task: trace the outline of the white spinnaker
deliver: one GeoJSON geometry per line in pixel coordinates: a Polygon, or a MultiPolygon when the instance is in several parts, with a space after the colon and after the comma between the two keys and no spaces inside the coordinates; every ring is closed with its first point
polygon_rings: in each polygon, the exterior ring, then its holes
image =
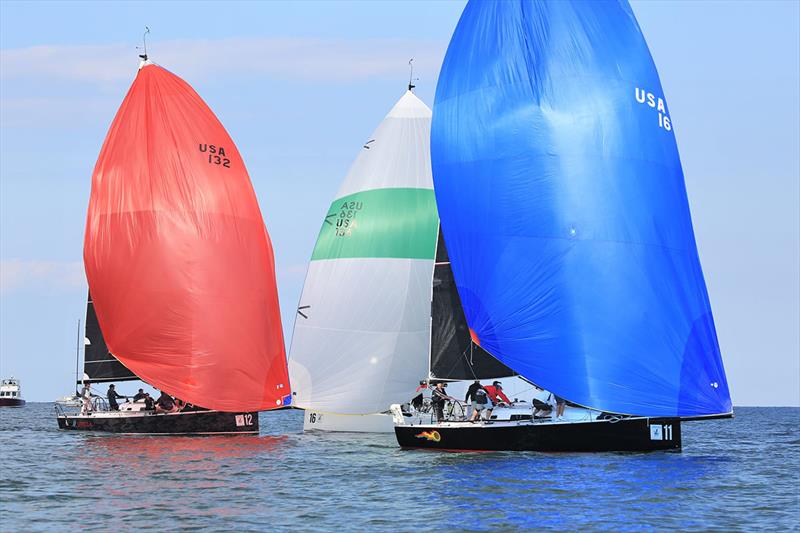
{"type": "Polygon", "coordinates": [[[363,201],[364,208],[350,221],[352,233],[333,239],[334,225],[324,221],[315,252],[310,264],[299,306],[289,357],[289,370],[296,406],[319,411],[352,414],[365,414],[386,411],[391,403],[405,402],[411,398],[419,381],[427,376],[430,327],[430,292],[437,227],[432,188],[429,143],[431,110],[409,91],[397,103],[370,137],[349,171],[332,205],[328,220],[334,220],[340,200],[363,201]],[[421,242],[407,243],[410,233],[421,242]],[[423,232],[417,221],[426,219],[423,232]]]}
{"type": "Polygon", "coordinates": [[[430,266],[426,261],[394,259],[342,259],[330,261],[316,261],[311,263],[302,301],[314,301],[307,319],[297,318],[290,359],[290,376],[296,394],[296,405],[310,409],[340,413],[373,413],[387,410],[390,403],[409,401],[418,382],[426,376],[429,338],[429,300],[430,266]]]}
{"type": "Polygon", "coordinates": [[[374,189],[407,187],[433,190],[430,156],[430,128],[432,112],[412,91],[407,91],[389,112],[370,137],[349,170],[337,194],[337,198],[359,191],[374,189]]]}

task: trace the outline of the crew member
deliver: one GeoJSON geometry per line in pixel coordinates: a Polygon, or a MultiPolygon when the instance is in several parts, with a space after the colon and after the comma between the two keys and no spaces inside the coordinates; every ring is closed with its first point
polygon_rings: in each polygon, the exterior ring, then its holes
{"type": "Polygon", "coordinates": [[[113,411],[119,411],[119,406],[117,400],[119,398],[127,398],[129,397],[118,394],[115,389],[115,384],[110,384],[107,394],[107,397],[109,405],[109,409],[113,411]]]}
{"type": "Polygon", "coordinates": [[[479,380],[475,380],[470,386],[467,391],[465,398],[465,402],[470,403],[470,398],[474,398],[474,393],[478,390],[483,388],[479,380]]]}
{"type": "Polygon", "coordinates": [[[481,412],[488,409],[488,413],[490,414],[492,405],[490,401],[487,392],[477,379],[470,387],[467,392],[466,400],[468,401],[471,396],[472,400],[472,413],[469,419],[470,423],[481,417],[481,412]]]}
{"type": "Polygon", "coordinates": [[[556,420],[562,420],[564,413],[566,405],[566,400],[557,395],[553,394],[553,396],[556,402],[556,420]]]}
{"type": "Polygon", "coordinates": [[[179,411],[177,412],[183,411],[187,404],[182,400],[176,397],[174,400],[175,406],[175,411],[179,411]]]}
{"type": "Polygon", "coordinates": [[[444,405],[447,400],[455,401],[455,399],[446,394],[445,388],[446,384],[443,382],[438,382],[432,390],[431,400],[431,404],[435,411],[438,423],[444,421],[444,405]]]}
{"type": "Polygon", "coordinates": [[[135,395],[134,394],[133,401],[136,402],[144,399],[146,395],[143,390],[141,387],[135,395]]]}
{"type": "Polygon", "coordinates": [[[155,408],[155,402],[149,393],[144,393],[144,396],[145,410],[149,411],[153,411],[155,408]]]}
{"type": "Polygon", "coordinates": [[[483,387],[489,396],[490,403],[487,410],[486,419],[490,419],[494,407],[501,403],[510,404],[512,403],[504,393],[502,390],[502,384],[498,381],[494,381],[492,385],[483,387]]]}
{"type": "Polygon", "coordinates": [[[506,404],[512,404],[511,400],[505,395],[502,389],[502,384],[498,381],[494,381],[491,386],[485,386],[484,388],[488,394],[492,402],[495,406],[502,402],[506,404]]]}
{"type": "Polygon", "coordinates": [[[80,392],[80,396],[82,404],[80,414],[83,415],[87,414],[91,414],[93,409],[92,402],[92,397],[97,397],[93,393],[92,395],[90,385],[87,381],[80,392]]]}
{"type": "Polygon", "coordinates": [[[155,409],[156,413],[167,413],[176,411],[175,404],[173,399],[170,395],[163,391],[156,401],[155,405],[155,409]]]}

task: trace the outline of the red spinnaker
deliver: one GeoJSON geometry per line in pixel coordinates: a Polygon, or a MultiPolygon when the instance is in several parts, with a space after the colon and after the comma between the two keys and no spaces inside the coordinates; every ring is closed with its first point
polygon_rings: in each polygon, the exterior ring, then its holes
{"type": "Polygon", "coordinates": [[[273,251],[244,162],[227,132],[206,104],[186,82],[159,66],[149,64],[140,69],[110,128],[93,173],[84,248],[85,269],[99,322],[110,351],[142,380],[190,403],[225,411],[272,409],[287,404],[290,394],[275,275],[273,251]]]}

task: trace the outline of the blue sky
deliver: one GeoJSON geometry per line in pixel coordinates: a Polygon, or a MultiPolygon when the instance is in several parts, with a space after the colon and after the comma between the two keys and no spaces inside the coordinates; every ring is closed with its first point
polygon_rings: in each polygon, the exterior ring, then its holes
{"type": "MultiPolygon", "coordinates": [[[[82,242],[91,173],[106,131],[134,76],[143,27],[151,27],[148,44],[151,58],[190,82],[222,120],[246,160],[276,252],[277,270],[287,343],[307,263],[322,217],[349,165],[365,139],[405,89],[408,58],[415,57],[418,95],[431,106],[439,66],[463,2],[16,2],[0,1],[0,351],[0,375],[18,375],[29,400],[49,401],[71,390],[78,319],[84,315],[86,287],[82,264],[82,242]]],[[[671,2],[649,1],[632,3],[659,70],[681,152],[699,248],[735,405],[800,405],[800,56],[800,2],[671,2]]]]}

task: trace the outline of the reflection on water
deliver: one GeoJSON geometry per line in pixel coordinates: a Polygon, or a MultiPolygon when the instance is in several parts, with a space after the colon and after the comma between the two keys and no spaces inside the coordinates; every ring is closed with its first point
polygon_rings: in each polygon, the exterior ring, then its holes
{"type": "Polygon", "coordinates": [[[288,436],[257,436],[253,435],[231,436],[203,436],[199,437],[185,436],[124,436],[93,434],[87,436],[84,443],[87,453],[83,459],[104,464],[109,462],[121,464],[134,468],[149,464],[156,460],[167,460],[179,469],[182,465],[209,460],[267,457],[278,457],[281,450],[288,442],[288,436]]]}
{"type": "MultiPolygon", "coordinates": [[[[615,524],[614,529],[640,529],[644,527],[661,527],[665,517],[681,516],[683,527],[708,527],[705,519],[696,520],[685,510],[693,505],[685,500],[685,496],[709,489],[715,479],[727,479],[731,476],[733,464],[725,458],[699,456],[695,457],[673,452],[659,453],[557,454],[504,452],[477,454],[445,454],[433,458],[432,465],[444,478],[442,498],[452,503],[455,514],[443,516],[447,527],[464,527],[462,516],[475,508],[482,508],[487,519],[518,528],[546,527],[562,529],[574,527],[576,518],[596,524],[615,524]],[[464,491],[465,486],[478,489],[464,491]]],[[[710,497],[707,510],[716,512],[714,502],[710,497]]]]}
{"type": "Polygon", "coordinates": [[[58,432],[49,406],[33,404],[24,410],[0,411],[0,442],[5,480],[0,515],[3,530],[62,530],[80,525],[81,529],[195,528],[253,530],[416,530],[420,528],[487,530],[498,529],[579,529],[636,531],[644,529],[797,529],[800,520],[796,476],[800,463],[797,428],[800,417],[799,409],[739,409],[735,420],[685,424],[683,453],[552,454],[507,452],[489,453],[444,453],[399,450],[393,435],[302,433],[302,413],[290,411],[261,414],[262,436],[154,437],[58,432]]]}
{"type": "MultiPolygon", "coordinates": [[[[81,449],[77,457],[78,468],[93,478],[109,480],[96,488],[95,510],[111,518],[129,513],[158,520],[160,513],[172,513],[180,524],[201,521],[205,518],[232,518],[252,513],[251,507],[229,504],[250,491],[253,473],[262,462],[279,463],[289,440],[287,436],[207,436],[199,437],[177,436],[121,436],[97,434],[87,434],[80,445],[81,449]],[[210,502],[198,507],[197,502],[201,497],[210,502]]],[[[87,518],[93,521],[92,512],[86,512],[87,518]]]]}

